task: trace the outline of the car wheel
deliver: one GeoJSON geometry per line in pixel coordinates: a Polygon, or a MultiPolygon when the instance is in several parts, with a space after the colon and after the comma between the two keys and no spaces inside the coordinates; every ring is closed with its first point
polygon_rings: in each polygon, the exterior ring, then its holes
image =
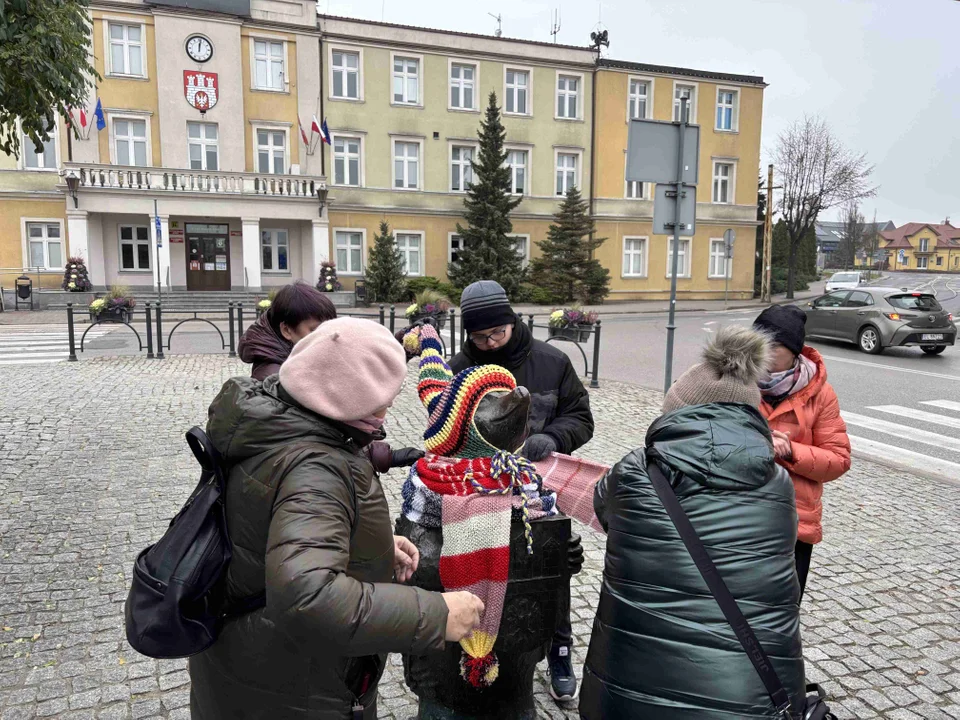
{"type": "Polygon", "coordinates": [[[946,347],[945,345],[940,345],[936,346],[924,346],[920,348],[925,354],[930,355],[936,355],[940,354],[945,351],[946,347]]]}
{"type": "Polygon", "coordinates": [[[878,330],[872,326],[867,326],[861,329],[858,338],[858,345],[861,351],[870,354],[880,354],[883,349],[881,338],[878,330]]]}

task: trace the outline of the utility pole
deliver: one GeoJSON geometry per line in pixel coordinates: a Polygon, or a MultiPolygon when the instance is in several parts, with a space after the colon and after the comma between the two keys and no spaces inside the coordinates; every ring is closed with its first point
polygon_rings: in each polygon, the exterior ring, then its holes
{"type": "Polygon", "coordinates": [[[677,177],[675,185],[676,198],[675,213],[673,225],[673,243],[671,265],[671,287],[667,333],[664,389],[664,393],[668,392],[672,383],[672,372],[675,324],[676,298],[679,246],[681,230],[681,208],[684,195],[683,173],[684,169],[683,158],[684,145],[687,123],[687,98],[681,95],[680,119],[677,125],[679,132],[679,142],[677,160],[677,177]]]}
{"type": "Polygon", "coordinates": [[[162,237],[161,222],[159,217],[157,200],[155,197],[154,202],[154,208],[156,251],[155,249],[156,257],[157,283],[158,297],[158,303],[162,302],[161,266],[160,261],[160,250],[162,246],[162,237]]]}
{"type": "Polygon", "coordinates": [[[765,219],[764,224],[761,291],[761,302],[770,303],[772,298],[771,283],[772,251],[772,215],[773,193],[773,180],[774,168],[773,164],[768,164],[768,175],[765,219]]]}

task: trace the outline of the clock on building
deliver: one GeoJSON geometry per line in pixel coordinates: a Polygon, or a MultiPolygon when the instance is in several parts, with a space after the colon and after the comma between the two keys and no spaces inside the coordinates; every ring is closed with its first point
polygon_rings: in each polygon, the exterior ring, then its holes
{"type": "Polygon", "coordinates": [[[199,35],[195,35],[188,38],[186,45],[186,51],[189,57],[195,61],[201,63],[208,61],[212,57],[213,49],[211,42],[205,37],[199,35]]]}

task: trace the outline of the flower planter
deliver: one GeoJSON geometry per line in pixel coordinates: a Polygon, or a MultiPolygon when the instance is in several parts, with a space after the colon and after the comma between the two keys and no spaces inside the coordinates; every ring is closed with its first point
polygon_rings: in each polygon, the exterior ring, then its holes
{"type": "Polygon", "coordinates": [[[132,322],[134,310],[125,308],[117,308],[115,309],[103,310],[98,313],[90,312],[91,322],[109,322],[128,323],[132,322]]]}
{"type": "Polygon", "coordinates": [[[560,337],[579,342],[580,334],[579,328],[575,326],[562,327],[564,328],[556,327],[549,327],[548,330],[549,337],[560,337]]]}
{"type": "Polygon", "coordinates": [[[422,320],[431,319],[434,326],[441,330],[445,328],[447,317],[447,313],[419,313],[410,316],[408,319],[412,325],[422,320]]]}
{"type": "Polygon", "coordinates": [[[584,325],[578,327],[579,333],[579,343],[585,343],[590,341],[592,335],[593,329],[593,325],[584,325]]]}

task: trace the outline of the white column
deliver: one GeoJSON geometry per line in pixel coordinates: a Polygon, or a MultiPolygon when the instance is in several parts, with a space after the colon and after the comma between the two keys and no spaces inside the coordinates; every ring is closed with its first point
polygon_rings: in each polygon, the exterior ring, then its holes
{"type": "Polygon", "coordinates": [[[330,256],[330,241],[329,226],[327,220],[324,218],[312,220],[312,264],[308,265],[304,262],[304,272],[307,276],[303,279],[312,284],[316,283],[319,276],[319,267],[321,263],[327,261],[330,256]]]}
{"type": "Polygon", "coordinates": [[[169,221],[168,215],[159,215],[161,235],[159,242],[156,236],[156,222],[155,217],[151,215],[149,224],[152,243],[151,252],[151,262],[154,266],[153,281],[154,286],[159,281],[164,290],[168,290],[168,274],[170,266],[169,221]]]}
{"type": "Polygon", "coordinates": [[[69,256],[81,256],[87,264],[91,277],[91,282],[95,283],[92,278],[93,272],[89,248],[88,231],[88,214],[87,210],[67,209],[66,213],[67,219],[67,229],[69,256]]]}
{"type": "Polygon", "coordinates": [[[245,275],[246,290],[257,291],[261,289],[260,237],[259,218],[242,218],[242,236],[243,264],[245,275]]]}
{"type": "Polygon", "coordinates": [[[104,249],[102,215],[93,213],[88,216],[87,230],[88,236],[88,252],[87,265],[91,282],[96,289],[104,288],[106,284],[106,262],[104,249]]]}

